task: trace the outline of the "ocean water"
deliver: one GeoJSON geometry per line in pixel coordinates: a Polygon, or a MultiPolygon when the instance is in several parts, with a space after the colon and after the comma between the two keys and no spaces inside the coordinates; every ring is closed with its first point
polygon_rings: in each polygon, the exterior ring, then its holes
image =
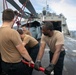
{"type": "Polygon", "coordinates": [[[72,31],[68,31],[70,32],[70,36],[75,39],[76,39],[76,30],[70,30],[72,31]]]}

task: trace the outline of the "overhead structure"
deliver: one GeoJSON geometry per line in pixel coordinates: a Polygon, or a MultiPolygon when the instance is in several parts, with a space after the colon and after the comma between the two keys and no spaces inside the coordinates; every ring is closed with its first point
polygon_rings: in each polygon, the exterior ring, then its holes
{"type": "Polygon", "coordinates": [[[29,0],[19,0],[19,1],[23,6],[25,2],[27,2],[25,7],[32,13],[29,13],[23,10],[20,11],[21,8],[20,7],[14,0],[5,0],[8,2],[19,11],[21,12],[19,13],[23,12],[22,17],[26,19],[27,18],[30,16],[33,18],[38,18],[37,15],[37,14],[33,6],[29,0]],[[27,14],[29,15],[26,15],[27,14]]]}
{"type": "Polygon", "coordinates": [[[21,14],[23,18],[27,19],[26,18],[28,17],[23,10],[20,11],[21,8],[19,6],[14,0],[6,0],[19,11],[21,12],[19,13],[23,12],[23,14],[21,14]]]}
{"type": "Polygon", "coordinates": [[[19,1],[22,5],[27,1],[26,7],[31,13],[32,15],[33,13],[33,16],[37,17],[37,14],[33,6],[29,0],[19,0],[19,1]]]}

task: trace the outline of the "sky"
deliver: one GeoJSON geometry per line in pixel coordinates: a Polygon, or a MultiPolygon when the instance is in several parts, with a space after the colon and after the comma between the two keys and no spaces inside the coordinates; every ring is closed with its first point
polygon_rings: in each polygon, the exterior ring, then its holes
{"type": "MultiPolygon", "coordinates": [[[[46,6],[46,2],[49,6],[49,11],[52,12],[53,12],[57,14],[61,14],[62,13],[65,17],[67,20],[66,20],[68,28],[70,29],[68,30],[76,30],[76,0],[30,0],[34,7],[37,13],[41,13],[44,6],[45,8],[46,6]]],[[[4,0],[0,1],[0,12],[4,11],[3,10],[3,1],[4,0]]],[[[18,3],[18,5],[22,7],[22,6],[19,2],[18,0],[13,0],[18,3]]],[[[9,8],[16,9],[13,7],[8,3],[7,3],[9,8]]],[[[2,15],[2,13],[0,13],[0,18],[2,15]]],[[[0,20],[0,25],[2,22],[1,21],[1,17],[0,20]]],[[[25,10],[26,10],[26,9],[25,8],[25,10]]]]}

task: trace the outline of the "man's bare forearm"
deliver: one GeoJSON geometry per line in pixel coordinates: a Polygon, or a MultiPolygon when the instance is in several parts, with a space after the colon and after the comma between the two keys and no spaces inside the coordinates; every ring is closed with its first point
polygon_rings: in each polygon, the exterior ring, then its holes
{"type": "Polygon", "coordinates": [[[23,57],[29,61],[32,60],[32,59],[26,49],[23,45],[24,44],[21,44],[17,46],[16,47],[22,56],[23,57]]]}
{"type": "Polygon", "coordinates": [[[55,52],[52,59],[51,63],[53,63],[55,65],[57,62],[59,58],[60,52],[59,50],[59,52],[55,52]]]}
{"type": "Polygon", "coordinates": [[[37,59],[40,60],[42,59],[44,53],[44,49],[43,51],[41,50],[40,49],[38,55],[37,59]]]}
{"type": "Polygon", "coordinates": [[[32,60],[32,59],[26,49],[24,49],[24,50],[21,54],[23,57],[29,61],[32,60]]]}
{"type": "Polygon", "coordinates": [[[54,64],[56,64],[59,58],[59,57],[61,50],[61,49],[63,45],[61,43],[60,45],[56,45],[55,48],[56,50],[55,51],[51,62],[54,64]]]}
{"type": "Polygon", "coordinates": [[[44,51],[46,44],[42,43],[41,44],[40,48],[37,58],[39,60],[41,60],[43,56],[44,52],[44,51]]]}

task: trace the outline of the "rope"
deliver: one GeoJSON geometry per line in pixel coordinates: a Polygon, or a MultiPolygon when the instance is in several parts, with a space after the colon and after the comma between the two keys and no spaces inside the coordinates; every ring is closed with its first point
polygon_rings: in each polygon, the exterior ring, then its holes
{"type": "Polygon", "coordinates": [[[20,24],[21,25],[20,23],[22,18],[23,13],[24,15],[23,11],[25,8],[27,1],[23,4],[23,5],[18,14],[14,22],[15,23],[16,22],[17,23],[18,29],[20,24]],[[20,20],[17,22],[16,21],[17,21],[18,17],[21,11],[21,14],[22,12],[20,20]],[[22,9],[23,9],[23,10],[22,11],[22,9]]]}
{"type": "MultiPolygon", "coordinates": [[[[22,8],[23,8],[24,11],[26,5],[26,2],[24,3],[22,8]],[[24,7],[24,8],[23,7],[24,7]]],[[[21,15],[20,23],[22,18],[22,15],[21,15]]],[[[23,11],[22,14],[24,14],[23,11]]]]}
{"type": "Polygon", "coordinates": [[[8,9],[8,6],[6,0],[3,0],[3,8],[5,11],[5,6],[6,4],[6,9],[8,9]]]}
{"type": "Polygon", "coordinates": [[[6,0],[5,0],[6,6],[7,10],[8,8],[8,6],[6,0]]]}
{"type": "Polygon", "coordinates": [[[5,2],[4,4],[5,0],[3,0],[3,8],[5,11],[5,2]]]}

